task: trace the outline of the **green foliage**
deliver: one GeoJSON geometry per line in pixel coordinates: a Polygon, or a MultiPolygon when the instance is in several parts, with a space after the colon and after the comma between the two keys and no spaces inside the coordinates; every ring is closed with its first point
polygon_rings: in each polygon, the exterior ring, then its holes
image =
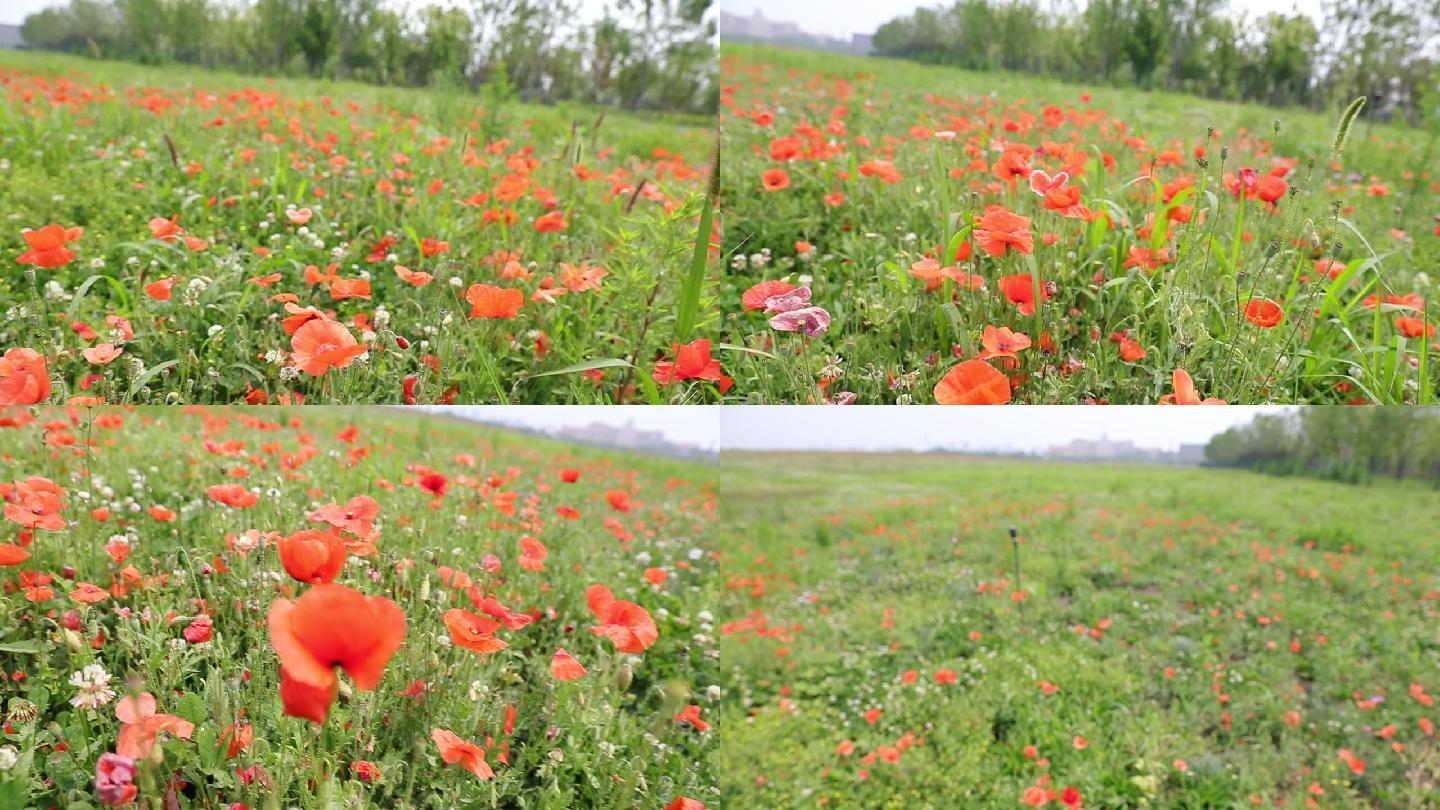
{"type": "Polygon", "coordinates": [[[1273,474],[1311,475],[1349,483],[1367,483],[1376,478],[1424,480],[1440,488],[1440,411],[1430,409],[1383,408],[1352,410],[1339,406],[1306,408],[1294,414],[1257,416],[1251,423],[1225,431],[1212,439],[1206,450],[1207,461],[1216,466],[1250,468],[1273,474]]]}
{"type": "Polygon", "coordinates": [[[1049,7],[1031,0],[954,0],[949,7],[920,9],[885,23],[874,35],[876,53],[977,70],[1004,70],[1059,77],[1074,81],[1161,87],[1219,99],[1329,107],[1362,93],[1385,100],[1368,111],[1385,119],[1399,115],[1415,122],[1435,113],[1422,97],[1435,85],[1431,74],[1437,65],[1432,44],[1440,29],[1440,7],[1401,0],[1341,0],[1325,4],[1321,21],[1301,13],[1248,16],[1244,10],[1215,0],[1085,0],[1077,13],[1069,7],[1049,7]]]}
{"type": "Polygon", "coordinates": [[[619,7],[594,22],[576,23],[576,0],[480,0],[462,7],[423,4],[416,10],[385,9],[375,0],[110,0],[75,0],[26,17],[21,34],[29,47],[151,64],[188,63],[254,73],[354,79],[379,84],[414,86],[468,86],[472,92],[492,80],[510,83],[525,100],[549,103],[571,100],[637,109],[713,113],[718,105],[712,0],[653,0],[619,7]]]}

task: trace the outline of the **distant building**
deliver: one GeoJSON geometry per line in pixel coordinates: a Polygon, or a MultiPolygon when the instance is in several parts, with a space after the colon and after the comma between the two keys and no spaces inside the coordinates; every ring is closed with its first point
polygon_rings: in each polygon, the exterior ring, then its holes
{"type": "Polygon", "coordinates": [[[615,426],[598,423],[560,428],[549,433],[554,438],[586,445],[658,456],[713,462],[717,460],[714,453],[696,445],[669,440],[663,432],[640,428],[630,422],[623,426],[615,426]]]}
{"type": "Polygon", "coordinates": [[[24,44],[21,34],[21,29],[19,25],[0,24],[0,48],[15,49],[21,48],[24,44]]]}
{"type": "Polygon", "coordinates": [[[771,45],[780,45],[812,50],[869,55],[873,49],[873,36],[869,34],[855,34],[848,40],[826,35],[809,33],[796,23],[766,18],[761,10],[757,8],[749,15],[732,14],[722,10],[720,14],[720,26],[722,39],[731,41],[771,45]]]}
{"type": "Polygon", "coordinates": [[[1203,463],[1205,445],[1181,445],[1180,449],[1174,452],[1139,446],[1128,440],[1110,440],[1106,435],[1097,440],[1078,439],[1066,444],[1050,448],[1045,455],[1054,460],[1085,462],[1134,463],[1157,463],[1195,466],[1203,463]]]}
{"type": "Polygon", "coordinates": [[[1189,465],[1200,465],[1206,462],[1206,452],[1207,444],[1181,444],[1177,456],[1178,463],[1189,465]]]}

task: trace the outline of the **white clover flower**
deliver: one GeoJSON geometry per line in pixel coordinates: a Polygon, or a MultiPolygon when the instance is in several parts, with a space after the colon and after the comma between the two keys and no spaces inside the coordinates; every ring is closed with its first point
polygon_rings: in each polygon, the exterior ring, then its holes
{"type": "Polygon", "coordinates": [[[108,686],[112,676],[99,664],[90,664],[70,676],[70,684],[77,689],[77,693],[70,701],[73,707],[95,710],[110,703],[116,696],[116,692],[108,686]]]}

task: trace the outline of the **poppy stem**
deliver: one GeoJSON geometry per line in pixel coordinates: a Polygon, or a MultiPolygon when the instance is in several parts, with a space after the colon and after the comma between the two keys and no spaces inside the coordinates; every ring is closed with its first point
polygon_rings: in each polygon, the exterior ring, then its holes
{"type": "MultiPolygon", "coordinates": [[[[1018,594],[1022,592],[1021,579],[1021,564],[1018,532],[1015,527],[1010,527],[1009,532],[1009,536],[1011,541],[1014,555],[1015,571],[1015,590],[1018,594]]],[[[1022,611],[1024,603],[1022,599],[1019,603],[1022,611]]]]}

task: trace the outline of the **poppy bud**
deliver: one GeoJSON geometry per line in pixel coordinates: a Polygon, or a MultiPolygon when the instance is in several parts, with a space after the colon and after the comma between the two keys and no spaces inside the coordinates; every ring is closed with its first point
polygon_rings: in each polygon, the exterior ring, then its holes
{"type": "Polygon", "coordinates": [[[61,568],[60,573],[63,578],[69,580],[74,580],[77,574],[76,570],[73,566],[67,565],[61,568]]]}
{"type": "Polygon", "coordinates": [[[62,637],[68,649],[73,652],[78,652],[84,649],[84,644],[82,639],[79,634],[68,628],[62,629],[62,637]]]}
{"type": "Polygon", "coordinates": [[[81,626],[80,618],[78,610],[72,609],[64,613],[63,620],[65,627],[71,630],[79,630],[81,626]]]}
{"type": "Polygon", "coordinates": [[[628,662],[621,665],[618,670],[616,676],[616,685],[619,691],[624,692],[628,691],[633,679],[633,670],[628,662]]]}
{"type": "Polygon", "coordinates": [[[395,340],[398,347],[403,350],[410,348],[410,344],[408,340],[400,336],[396,336],[395,340]]]}

